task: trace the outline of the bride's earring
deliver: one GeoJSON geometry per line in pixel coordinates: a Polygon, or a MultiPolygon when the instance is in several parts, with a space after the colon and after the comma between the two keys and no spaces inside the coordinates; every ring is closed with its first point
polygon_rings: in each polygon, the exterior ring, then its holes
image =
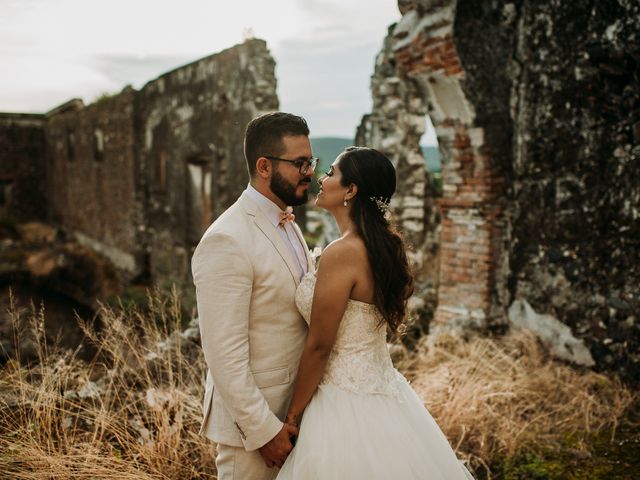
{"type": "Polygon", "coordinates": [[[343,204],[346,208],[348,205],[348,201],[345,199],[344,198],[343,204]]]}

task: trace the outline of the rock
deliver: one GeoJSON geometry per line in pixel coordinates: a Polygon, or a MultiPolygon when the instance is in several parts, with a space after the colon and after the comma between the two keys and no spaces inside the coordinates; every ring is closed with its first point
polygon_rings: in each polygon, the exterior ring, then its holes
{"type": "Polygon", "coordinates": [[[526,300],[520,299],[513,302],[508,311],[509,320],[513,326],[531,331],[540,339],[554,357],[580,365],[591,367],[596,365],[589,350],[582,341],[574,336],[569,327],[550,315],[536,313],[526,300]]]}
{"type": "Polygon", "coordinates": [[[98,399],[105,392],[100,388],[96,382],[88,381],[77,391],[77,395],[82,399],[90,398],[91,399],[98,399]]]}
{"type": "Polygon", "coordinates": [[[23,242],[32,244],[53,243],[56,239],[58,235],[58,229],[46,224],[38,222],[29,222],[27,223],[17,225],[17,229],[23,242]]]}

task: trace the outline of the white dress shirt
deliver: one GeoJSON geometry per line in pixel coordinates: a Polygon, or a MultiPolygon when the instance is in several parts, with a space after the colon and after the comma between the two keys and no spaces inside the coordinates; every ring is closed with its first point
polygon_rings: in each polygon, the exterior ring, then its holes
{"type": "Polygon", "coordinates": [[[293,226],[292,222],[286,222],[284,226],[280,226],[280,215],[282,211],[277,205],[268,198],[259,192],[250,184],[248,184],[246,191],[249,196],[258,206],[270,223],[272,223],[292,254],[292,258],[296,260],[296,265],[298,268],[299,279],[307,272],[308,268],[306,254],[293,226]]]}

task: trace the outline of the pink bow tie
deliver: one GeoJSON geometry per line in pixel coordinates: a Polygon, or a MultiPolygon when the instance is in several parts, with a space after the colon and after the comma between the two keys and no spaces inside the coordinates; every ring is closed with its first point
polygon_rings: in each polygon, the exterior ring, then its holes
{"type": "Polygon", "coordinates": [[[295,215],[291,212],[293,212],[293,208],[291,207],[287,207],[284,211],[280,212],[280,219],[278,225],[284,228],[284,226],[287,222],[296,220],[295,219],[295,215]]]}

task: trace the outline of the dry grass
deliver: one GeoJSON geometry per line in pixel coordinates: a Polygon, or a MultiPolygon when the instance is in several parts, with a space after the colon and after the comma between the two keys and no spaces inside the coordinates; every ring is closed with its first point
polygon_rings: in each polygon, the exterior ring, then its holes
{"type": "MultiPolygon", "coordinates": [[[[15,332],[16,337],[34,333],[38,343],[39,361],[31,366],[21,366],[19,361],[9,361],[0,373],[0,476],[15,479],[67,478],[123,479],[183,479],[212,478],[215,471],[213,445],[197,433],[202,412],[201,401],[204,382],[203,362],[198,345],[180,333],[180,308],[176,293],[168,297],[157,293],[149,298],[149,313],[126,312],[105,308],[101,312],[103,327],[98,335],[94,329],[84,325],[85,332],[99,349],[101,361],[86,364],[70,352],[50,352],[43,339],[42,316],[33,312],[30,332],[15,332]]],[[[15,328],[21,323],[13,311],[15,328]]]]}
{"type": "MultiPolygon", "coordinates": [[[[619,380],[588,370],[580,370],[551,359],[533,335],[523,332],[514,332],[499,339],[475,338],[469,342],[445,333],[436,339],[424,339],[415,353],[400,361],[400,366],[456,450],[459,457],[467,460],[476,470],[490,474],[489,465],[499,459],[507,459],[524,451],[537,451],[562,444],[569,437],[586,437],[589,433],[607,428],[614,431],[618,421],[637,399],[636,395],[622,385],[619,380]]],[[[579,441],[578,446],[587,450],[587,445],[579,441]]]]}
{"type": "MultiPolygon", "coordinates": [[[[18,358],[0,368],[0,477],[15,479],[68,478],[121,479],[188,479],[213,478],[215,473],[213,444],[197,434],[202,413],[201,402],[204,379],[204,361],[197,343],[181,331],[179,302],[176,293],[168,297],[158,294],[149,297],[149,311],[144,314],[103,308],[101,315],[103,327],[99,334],[85,324],[85,331],[99,349],[101,361],[83,362],[72,352],[53,351],[43,340],[42,313],[31,313],[31,332],[15,332],[16,339],[28,333],[38,344],[39,360],[31,365],[21,365],[18,358]]],[[[498,340],[476,338],[469,342],[446,336],[422,342],[417,350],[399,363],[456,449],[477,471],[488,470],[487,465],[526,449],[561,441],[570,432],[584,432],[614,426],[634,397],[617,380],[587,371],[579,371],[550,360],[534,338],[519,333],[498,340]]]]}

